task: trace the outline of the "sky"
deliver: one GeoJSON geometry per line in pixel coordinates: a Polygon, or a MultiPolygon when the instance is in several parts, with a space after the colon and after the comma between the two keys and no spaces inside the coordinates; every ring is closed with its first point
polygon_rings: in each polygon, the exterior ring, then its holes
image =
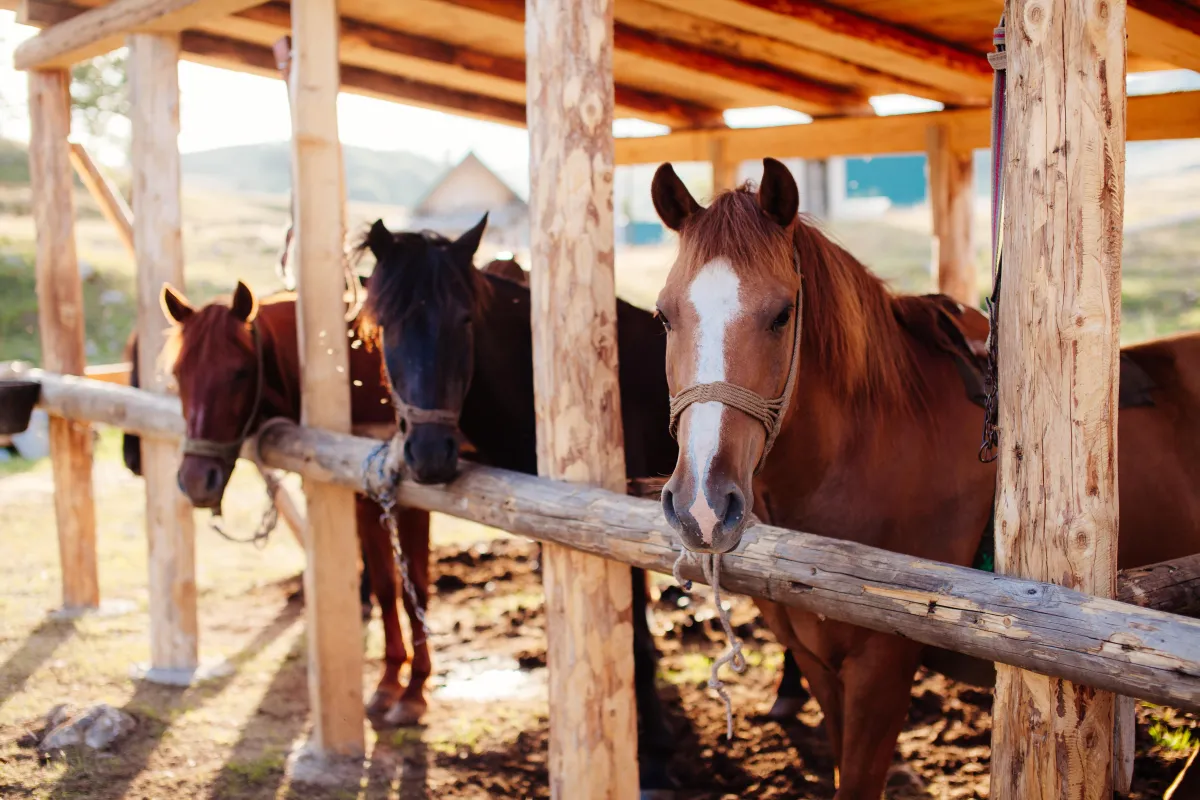
{"type": "MultiPolygon", "coordinates": [[[[407,150],[441,163],[454,163],[471,150],[521,192],[528,184],[528,137],[523,129],[479,121],[344,93],[338,102],[340,136],[343,143],[378,150],[407,150]]],[[[287,140],[290,136],[290,118],[285,88],[281,81],[185,62],[179,65],[181,133],[179,143],[181,151],[190,152],[240,144],[287,140]]],[[[27,141],[26,77],[12,68],[12,49],[37,30],[16,24],[14,12],[0,11],[0,137],[27,141]]],[[[1131,94],[1200,88],[1200,75],[1188,71],[1130,76],[1131,94]]],[[[752,127],[810,121],[804,114],[779,108],[726,111],[726,122],[732,127],[752,127]]],[[[877,113],[888,114],[940,110],[939,103],[898,95],[871,99],[877,113]]],[[[652,135],[665,132],[664,127],[632,120],[619,120],[615,128],[616,135],[652,135]]],[[[98,159],[112,164],[121,154],[96,152],[98,159]]]]}

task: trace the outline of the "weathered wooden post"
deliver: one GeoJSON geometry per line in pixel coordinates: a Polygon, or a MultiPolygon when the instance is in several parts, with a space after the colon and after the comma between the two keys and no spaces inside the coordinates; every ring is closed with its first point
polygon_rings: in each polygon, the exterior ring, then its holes
{"type": "MultiPolygon", "coordinates": [[[[624,491],[623,435],[618,381],[615,312],[613,201],[613,9],[611,0],[583,3],[566,0],[526,0],[527,106],[531,151],[531,289],[539,474],[550,478],[591,483],[616,491],[624,491]]],[[[547,543],[544,549],[544,580],[548,623],[550,683],[550,777],[552,797],[585,800],[632,798],[638,793],[637,734],[633,681],[630,571],[627,566],[547,543]]]]}
{"type": "MultiPolygon", "coordinates": [[[[1007,15],[1006,207],[1000,325],[1000,415],[999,489],[996,507],[997,572],[1064,584],[1096,596],[1111,597],[1115,586],[1118,517],[1117,440],[1120,280],[1124,184],[1125,112],[1125,3],[1121,0],[1009,0],[1007,15]]],[[[1113,695],[1066,681],[998,665],[994,719],[991,796],[996,800],[1111,798],[1112,785],[1113,695]]]]}
{"type": "MultiPolygon", "coordinates": [[[[66,70],[31,71],[28,78],[31,133],[29,153],[33,212],[36,234],[36,286],[43,367],[49,371],[82,376],[86,365],[83,297],[75,246],[74,213],[68,139],[70,131],[70,76],[66,70]]],[[[93,446],[91,426],[52,416],[49,421],[49,444],[55,491],[55,509],[62,573],[63,605],[68,612],[98,607],[99,597],[92,476],[93,446]]]]}
{"type": "Polygon", "coordinates": [[[933,265],[938,291],[969,307],[976,308],[980,305],[975,263],[973,257],[971,238],[973,191],[973,153],[971,149],[957,146],[948,127],[944,125],[933,125],[928,128],[927,144],[928,181],[933,233],[933,265]]]}
{"type": "MultiPolygon", "coordinates": [[[[183,285],[181,164],[178,143],[179,128],[178,35],[169,34],[135,34],[128,37],[132,116],[132,148],[134,243],[137,266],[138,328],[138,364],[141,389],[157,393],[167,393],[169,376],[160,368],[159,359],[168,326],[159,301],[164,282],[183,285]]],[[[148,680],[189,684],[198,665],[198,630],[196,600],[193,510],[176,486],[180,452],[174,443],[142,438],[142,461],[146,495],[146,520],[149,551],[149,601],[151,636],[151,665],[145,676],[148,680]]]]}
{"type": "Polygon", "coordinates": [[[712,192],[714,196],[721,192],[730,190],[736,187],[737,181],[739,162],[728,157],[726,140],[718,135],[713,138],[710,143],[710,161],[712,169],[712,192]]]}
{"type": "MultiPolygon", "coordinates": [[[[339,82],[339,23],[336,0],[307,0],[292,7],[292,55],[290,85],[293,128],[294,223],[295,258],[298,293],[298,330],[302,368],[302,417],[304,424],[344,434],[351,431],[348,341],[345,332],[344,273],[341,267],[344,243],[344,206],[337,113],[339,82]]],[[[359,545],[353,533],[356,516],[354,491],[305,479],[308,519],[305,590],[309,656],[309,689],[314,722],[311,746],[314,754],[360,756],[364,748],[362,646],[357,566],[359,545]]]]}

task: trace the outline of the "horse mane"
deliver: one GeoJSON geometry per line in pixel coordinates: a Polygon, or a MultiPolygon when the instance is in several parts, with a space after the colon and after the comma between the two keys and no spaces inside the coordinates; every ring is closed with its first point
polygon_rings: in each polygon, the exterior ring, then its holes
{"type": "Polygon", "coordinates": [[[685,225],[695,224],[697,236],[680,237],[691,241],[693,264],[704,264],[719,256],[769,269],[775,278],[789,284],[794,281],[795,265],[790,257],[781,259],[779,253],[790,243],[799,263],[803,285],[803,366],[812,366],[824,374],[839,398],[864,409],[912,411],[922,392],[912,345],[896,315],[903,297],[893,294],[886,284],[845,249],[827,236],[813,218],[801,214],[788,230],[781,228],[760,211],[756,192],[749,183],[718,195],[704,212],[693,216],[685,225]]]}
{"type": "MultiPolygon", "coordinates": [[[[446,248],[452,243],[446,237],[431,231],[393,233],[395,245],[383,261],[377,263],[368,282],[367,298],[363,308],[364,336],[374,328],[400,324],[421,305],[440,307],[453,298],[465,295],[469,300],[471,312],[477,319],[482,314],[490,297],[490,288],[481,271],[474,269],[455,269],[438,256],[438,251],[446,248]]],[[[359,259],[370,249],[366,233],[352,246],[355,257],[359,259]]]]}

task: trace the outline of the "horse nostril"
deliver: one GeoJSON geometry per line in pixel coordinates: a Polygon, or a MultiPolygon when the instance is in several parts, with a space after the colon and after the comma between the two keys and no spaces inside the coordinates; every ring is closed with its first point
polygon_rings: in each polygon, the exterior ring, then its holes
{"type": "Polygon", "coordinates": [[[415,461],[415,456],[411,439],[406,439],[404,444],[403,451],[405,462],[411,466],[415,461]]]}
{"type": "Polygon", "coordinates": [[[219,489],[220,475],[218,469],[215,467],[211,467],[207,470],[206,477],[206,490],[209,492],[213,492],[219,489]]]}
{"type": "Polygon", "coordinates": [[[455,437],[447,436],[444,442],[444,456],[448,464],[454,464],[456,460],[457,452],[455,437]]]}
{"type": "Polygon", "coordinates": [[[669,526],[673,529],[677,531],[681,529],[681,525],[674,505],[674,494],[670,489],[664,488],[661,495],[661,500],[664,516],[669,526]]]}
{"type": "Polygon", "coordinates": [[[721,520],[721,526],[726,531],[736,530],[743,520],[745,512],[745,502],[744,495],[736,486],[726,495],[725,512],[721,520]]]}

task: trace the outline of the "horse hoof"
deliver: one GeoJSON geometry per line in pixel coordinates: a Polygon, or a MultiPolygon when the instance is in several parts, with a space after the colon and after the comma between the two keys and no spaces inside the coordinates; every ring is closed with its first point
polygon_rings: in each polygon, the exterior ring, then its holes
{"type": "Polygon", "coordinates": [[[368,717],[380,717],[386,715],[396,702],[396,695],[392,693],[377,689],[373,694],[366,706],[366,713],[368,717]]]}
{"type": "Polygon", "coordinates": [[[767,714],[768,719],[778,722],[784,722],[795,718],[801,711],[807,702],[807,698],[779,696],[767,714]]]}
{"type": "Polygon", "coordinates": [[[424,701],[406,700],[400,700],[384,715],[384,722],[390,726],[404,727],[418,724],[426,711],[427,705],[424,701]]]}

